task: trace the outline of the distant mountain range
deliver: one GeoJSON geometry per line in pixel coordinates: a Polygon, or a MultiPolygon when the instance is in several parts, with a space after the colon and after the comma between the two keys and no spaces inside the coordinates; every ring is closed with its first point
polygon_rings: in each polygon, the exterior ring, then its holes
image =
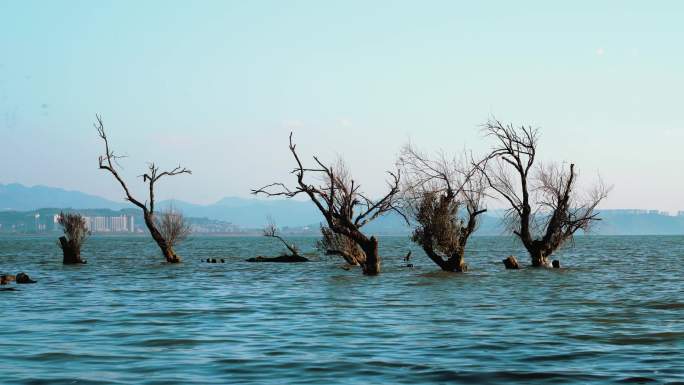
{"type": "Polygon", "coordinates": [[[123,202],[119,203],[113,202],[104,198],[79,192],[44,186],[37,186],[29,187],[19,184],[0,184],[0,210],[27,211],[43,208],[71,208],[76,209],[99,208],[105,208],[118,210],[130,206],[123,202]]]}
{"type": "Polygon", "coordinates": [[[297,227],[306,226],[319,222],[321,218],[316,208],[310,202],[285,199],[262,200],[232,197],[227,197],[213,204],[205,205],[200,205],[179,201],[164,201],[159,203],[160,208],[172,205],[188,216],[197,217],[205,217],[230,222],[245,227],[263,227],[270,216],[279,226],[297,227]]]}
{"type": "MultiPolygon", "coordinates": [[[[162,201],[157,204],[161,208],[172,205],[183,212],[186,216],[224,221],[246,228],[261,228],[270,216],[281,227],[317,227],[322,218],[311,202],[288,199],[275,199],[269,200],[228,197],[212,204],[201,205],[178,201],[162,201]]],[[[114,202],[104,198],[79,192],[44,186],[27,187],[20,184],[0,184],[0,211],[29,211],[44,208],[101,209],[117,210],[133,207],[125,202],[114,202]]],[[[601,234],[629,235],[652,234],[684,234],[684,215],[671,216],[655,211],[625,210],[601,210],[602,220],[595,225],[594,233],[601,234]]],[[[365,227],[369,233],[388,234],[408,234],[410,230],[398,214],[389,214],[371,223],[365,227]]],[[[501,211],[497,210],[483,216],[478,233],[480,235],[499,235],[505,233],[500,220],[501,211]]]]}
{"type": "MultiPolygon", "coordinates": [[[[162,201],[157,203],[157,208],[164,208],[172,205],[189,217],[207,218],[229,222],[246,227],[262,227],[266,222],[269,216],[273,218],[279,226],[305,226],[320,222],[320,217],[313,205],[308,202],[286,199],[263,200],[232,197],[227,197],[213,204],[201,205],[180,201],[162,201]]],[[[100,197],[79,192],[44,186],[37,186],[29,187],[19,184],[0,184],[0,211],[30,211],[45,208],[95,209],[106,209],[117,210],[134,207],[126,202],[116,202],[100,197]]]]}

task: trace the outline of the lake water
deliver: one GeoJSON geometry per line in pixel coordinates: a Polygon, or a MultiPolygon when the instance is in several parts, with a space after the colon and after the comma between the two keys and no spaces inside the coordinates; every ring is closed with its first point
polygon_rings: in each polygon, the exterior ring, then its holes
{"type": "MultiPolygon", "coordinates": [[[[376,277],[364,277],[358,270],[344,271],[340,259],[324,257],[310,263],[292,264],[247,263],[241,260],[257,255],[277,255],[282,246],[267,238],[195,237],[178,249],[185,262],[177,265],[164,264],[154,244],[144,237],[91,237],[83,251],[87,266],[63,266],[54,237],[0,238],[0,271],[15,273],[23,270],[39,282],[33,285],[14,285],[18,291],[0,291],[0,384],[30,384],[351,384],[494,383],[547,384],[684,383],[684,236],[633,237],[578,237],[574,246],[558,254],[565,269],[505,271],[500,260],[512,253],[527,265],[528,260],[518,244],[506,237],[473,238],[467,258],[471,271],[466,274],[441,273],[406,237],[382,237],[383,273],[376,277]],[[402,258],[411,247],[415,269],[404,268],[402,258]],[[226,264],[206,264],[205,258],[225,258],[226,264]]],[[[295,238],[304,251],[313,251],[315,238],[295,238]]]]}

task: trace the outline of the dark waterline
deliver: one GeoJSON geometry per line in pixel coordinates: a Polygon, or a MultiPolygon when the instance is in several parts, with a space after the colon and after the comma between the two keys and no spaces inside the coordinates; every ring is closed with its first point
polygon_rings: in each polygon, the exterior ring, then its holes
{"type": "MultiPolygon", "coordinates": [[[[343,271],[337,258],[320,258],[309,264],[254,264],[241,261],[257,254],[276,255],[281,247],[270,239],[195,237],[179,249],[185,263],[166,265],[148,238],[103,237],[90,239],[83,252],[89,263],[83,266],[61,266],[61,254],[52,237],[0,238],[0,272],[26,271],[39,283],[17,287],[17,291],[0,293],[0,384],[34,384],[221,384],[225,383],[286,384],[549,383],[684,383],[684,299],[682,295],[684,236],[607,237],[578,237],[575,246],[559,254],[565,269],[505,271],[500,260],[512,252],[527,264],[527,258],[518,245],[506,237],[476,237],[467,256],[471,271],[460,275],[440,272],[406,237],[382,237],[383,275],[365,278],[357,270],[343,271]],[[411,247],[415,269],[402,268],[402,257],[411,247]],[[225,258],[226,264],[206,264],[206,258],[225,258]]],[[[313,251],[314,237],[296,239],[305,251],[313,251]]]]}

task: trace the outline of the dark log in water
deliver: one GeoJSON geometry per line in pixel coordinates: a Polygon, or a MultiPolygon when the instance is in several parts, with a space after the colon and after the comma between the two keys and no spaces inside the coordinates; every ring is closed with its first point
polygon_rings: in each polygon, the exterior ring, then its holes
{"type": "Polygon", "coordinates": [[[283,255],[276,257],[272,257],[258,256],[254,258],[250,258],[245,261],[249,262],[264,262],[285,263],[289,263],[308,262],[309,260],[304,257],[296,255],[283,255]]]}
{"type": "Polygon", "coordinates": [[[553,260],[552,263],[553,268],[560,268],[560,261],[558,260],[553,260]]]}
{"type": "Polygon", "coordinates": [[[516,258],[515,257],[511,255],[502,261],[507,269],[518,269],[520,268],[516,258]]]}

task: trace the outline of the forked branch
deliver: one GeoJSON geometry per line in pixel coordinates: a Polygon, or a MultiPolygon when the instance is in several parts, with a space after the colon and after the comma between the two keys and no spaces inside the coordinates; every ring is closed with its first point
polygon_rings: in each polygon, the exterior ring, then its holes
{"type": "Polygon", "coordinates": [[[154,213],[154,205],[155,201],[154,186],[157,181],[165,176],[173,176],[183,174],[189,174],[193,173],[189,169],[179,166],[171,170],[159,172],[159,168],[153,163],[148,164],[148,172],[142,175],[143,181],[148,183],[149,191],[149,209],[146,203],[142,203],[132,196],[127,185],[119,173],[116,164],[118,160],[124,157],[116,155],[111,149],[101,116],[97,113],[95,127],[100,137],[103,141],[105,146],[105,154],[98,157],[99,164],[99,168],[109,171],[119,183],[123,189],[125,194],[125,199],[129,201],[140,208],[145,212],[154,213]]]}

